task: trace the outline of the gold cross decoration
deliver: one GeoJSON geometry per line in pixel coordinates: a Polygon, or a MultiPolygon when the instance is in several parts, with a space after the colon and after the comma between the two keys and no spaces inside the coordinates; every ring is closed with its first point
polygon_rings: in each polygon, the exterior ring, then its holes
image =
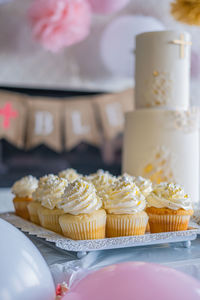
{"type": "Polygon", "coordinates": [[[184,40],[184,34],[180,34],[180,40],[176,39],[178,40],[173,40],[172,43],[180,46],[180,58],[184,58],[185,56],[185,46],[190,45],[192,45],[192,43],[193,42],[184,40]]]}

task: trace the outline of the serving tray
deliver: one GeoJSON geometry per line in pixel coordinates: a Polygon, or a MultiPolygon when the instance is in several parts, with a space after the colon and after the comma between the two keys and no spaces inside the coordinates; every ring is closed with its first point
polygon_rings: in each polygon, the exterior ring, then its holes
{"type": "Polygon", "coordinates": [[[61,235],[41,227],[21,218],[13,213],[2,213],[0,217],[23,231],[31,235],[34,235],[51,243],[55,243],[56,247],[64,250],[77,252],[77,255],[79,258],[87,254],[87,252],[99,250],[105,250],[119,248],[133,247],[167,243],[181,243],[185,247],[190,247],[191,241],[196,239],[200,227],[196,223],[192,223],[192,227],[185,231],[167,232],[152,234],[147,233],[147,234],[139,236],[129,236],[125,237],[109,238],[94,240],[81,240],[77,241],[75,240],[69,239],[61,235]]]}

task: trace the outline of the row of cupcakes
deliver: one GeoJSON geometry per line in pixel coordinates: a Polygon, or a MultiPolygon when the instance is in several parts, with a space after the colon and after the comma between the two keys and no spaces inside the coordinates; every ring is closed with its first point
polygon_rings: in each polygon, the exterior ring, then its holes
{"type": "Polygon", "coordinates": [[[68,169],[58,174],[58,176],[50,174],[43,177],[38,180],[32,176],[27,176],[16,182],[13,186],[12,191],[15,195],[14,202],[16,213],[22,217],[53,231],[60,233],[72,239],[97,239],[107,237],[111,237],[135,235],[141,235],[145,233],[149,220],[150,230],[152,233],[168,231],[186,230],[190,217],[193,213],[191,198],[184,192],[183,188],[178,185],[171,183],[162,183],[158,185],[153,185],[149,179],[145,179],[141,177],[135,177],[125,174],[119,177],[116,177],[107,172],[100,170],[96,173],[86,176],[82,176],[72,169],[68,169]]]}

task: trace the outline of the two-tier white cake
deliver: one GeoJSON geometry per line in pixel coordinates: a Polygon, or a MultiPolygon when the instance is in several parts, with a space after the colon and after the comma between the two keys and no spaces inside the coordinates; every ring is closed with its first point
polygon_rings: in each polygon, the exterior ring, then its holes
{"type": "Polygon", "coordinates": [[[164,31],[139,34],[136,38],[136,66],[135,79],[136,83],[135,92],[135,111],[127,113],[126,118],[125,127],[123,161],[123,171],[136,176],[140,175],[149,178],[156,183],[167,181],[175,182],[183,185],[185,189],[192,197],[194,203],[199,201],[199,133],[198,129],[199,121],[197,109],[189,108],[190,47],[191,49],[190,35],[184,32],[164,31]]]}

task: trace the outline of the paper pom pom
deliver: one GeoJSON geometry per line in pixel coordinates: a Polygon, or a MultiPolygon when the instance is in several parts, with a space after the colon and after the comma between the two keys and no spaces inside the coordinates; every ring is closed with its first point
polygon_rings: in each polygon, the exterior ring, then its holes
{"type": "Polygon", "coordinates": [[[53,52],[57,52],[63,48],[74,44],[82,40],[89,34],[91,21],[91,10],[89,5],[86,0],[34,0],[28,12],[30,19],[32,25],[33,35],[36,40],[43,45],[43,47],[53,52]]]}
{"type": "Polygon", "coordinates": [[[114,13],[118,11],[124,7],[129,1],[130,0],[88,0],[91,5],[92,10],[94,13],[101,14],[107,14],[114,13]]]}
{"type": "Polygon", "coordinates": [[[171,13],[177,21],[178,21],[191,25],[195,25],[200,26],[200,1],[198,0],[177,0],[173,3],[171,3],[171,13]]]}

